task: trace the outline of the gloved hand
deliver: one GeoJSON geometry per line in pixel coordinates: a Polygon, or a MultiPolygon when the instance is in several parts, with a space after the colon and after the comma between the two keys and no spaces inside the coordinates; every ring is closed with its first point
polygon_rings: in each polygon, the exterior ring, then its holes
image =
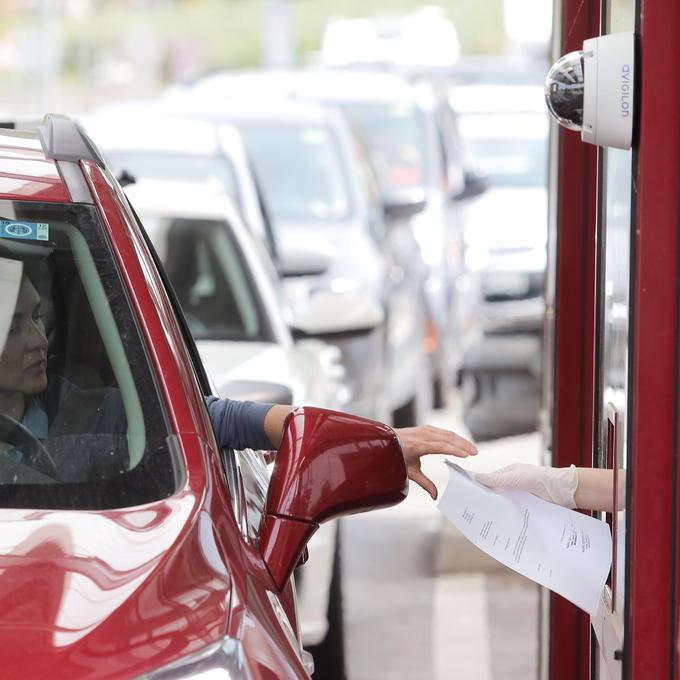
{"type": "Polygon", "coordinates": [[[480,483],[489,488],[506,488],[527,491],[547,501],[572,509],[576,507],[574,495],[577,489],[579,481],[578,471],[574,465],[567,468],[556,468],[519,463],[515,463],[489,473],[477,473],[475,478],[480,483]]]}

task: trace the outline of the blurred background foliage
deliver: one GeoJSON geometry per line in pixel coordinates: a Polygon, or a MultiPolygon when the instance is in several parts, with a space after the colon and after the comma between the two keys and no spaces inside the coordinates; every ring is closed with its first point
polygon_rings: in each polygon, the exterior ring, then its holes
{"type": "MultiPolygon", "coordinates": [[[[262,64],[266,0],[68,0],[2,0],[3,10],[0,14],[0,81],[4,94],[2,107],[8,112],[33,112],[49,107],[70,113],[79,107],[124,96],[146,97],[154,95],[169,82],[194,78],[215,69],[256,67],[262,64]]],[[[288,7],[293,48],[298,65],[308,63],[319,49],[324,26],[329,19],[409,12],[426,4],[419,0],[289,0],[288,7]]],[[[462,53],[503,53],[507,48],[503,25],[503,0],[439,0],[437,4],[458,28],[462,53]]]]}
{"type": "MultiPolygon", "coordinates": [[[[180,0],[169,2],[148,2],[94,2],[86,27],[94,46],[112,47],[134,23],[139,22],[170,47],[189,41],[198,41],[203,52],[202,56],[206,69],[256,67],[260,62],[264,0],[180,0]]],[[[298,60],[304,63],[306,54],[318,51],[325,22],[334,17],[357,17],[375,14],[398,14],[411,11],[423,5],[422,0],[292,0],[293,33],[298,60]]],[[[443,0],[437,3],[458,28],[462,51],[466,53],[503,52],[504,46],[502,0],[443,0]]],[[[71,58],[65,65],[75,71],[75,56],[84,27],[80,16],[64,18],[64,32],[71,58]]]]}

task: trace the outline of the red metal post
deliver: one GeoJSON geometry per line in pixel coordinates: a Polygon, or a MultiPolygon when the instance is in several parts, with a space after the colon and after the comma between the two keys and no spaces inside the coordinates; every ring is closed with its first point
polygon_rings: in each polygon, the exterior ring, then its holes
{"type": "Polygon", "coordinates": [[[633,346],[634,357],[631,448],[632,452],[631,509],[628,519],[629,533],[628,562],[630,566],[625,661],[628,678],[670,678],[677,640],[674,580],[674,555],[676,539],[676,474],[678,413],[678,198],[680,150],[680,88],[668,84],[676,83],[680,60],[680,4],[665,0],[640,0],[640,63],[637,84],[639,95],[639,152],[638,159],[636,229],[634,243],[636,253],[633,346]]]}
{"type": "MultiPolygon", "coordinates": [[[[555,239],[554,258],[555,287],[554,310],[555,314],[552,401],[552,464],[556,466],[592,466],[594,390],[595,286],[597,188],[597,149],[581,142],[579,135],[560,129],[557,174],[551,201],[557,199],[555,224],[549,239],[555,239]]],[[[552,594],[550,600],[549,680],[586,680],[589,676],[589,654],[590,625],[588,616],[559,596],[552,594]]],[[[564,0],[556,5],[561,25],[560,55],[581,49],[583,40],[599,34],[600,10],[598,1],[564,0]]]]}

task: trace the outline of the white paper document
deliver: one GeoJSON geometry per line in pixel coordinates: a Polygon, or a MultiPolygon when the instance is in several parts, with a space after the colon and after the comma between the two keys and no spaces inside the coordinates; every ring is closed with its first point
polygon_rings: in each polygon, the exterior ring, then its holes
{"type": "Polygon", "coordinates": [[[14,314],[17,298],[22,276],[22,262],[0,257],[0,354],[3,351],[14,314]]]}
{"type": "Polygon", "coordinates": [[[612,544],[609,526],[604,522],[586,515],[545,501],[529,493],[516,490],[491,490],[474,481],[474,474],[447,460],[450,472],[449,482],[438,506],[445,516],[476,546],[495,559],[519,573],[561,595],[594,616],[611,564],[612,544]]]}

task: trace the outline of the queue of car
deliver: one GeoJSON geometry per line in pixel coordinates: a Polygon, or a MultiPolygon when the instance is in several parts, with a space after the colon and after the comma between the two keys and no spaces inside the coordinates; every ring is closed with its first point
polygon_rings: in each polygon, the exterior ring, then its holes
{"type": "MultiPolygon", "coordinates": [[[[376,231],[383,221],[385,237],[379,241],[381,252],[389,254],[406,274],[403,278],[422,290],[418,305],[425,315],[425,345],[435,404],[443,406],[456,369],[453,358],[460,355],[461,334],[454,334],[451,321],[457,301],[452,292],[457,277],[461,275],[461,261],[451,256],[451,248],[447,248],[448,237],[454,230],[448,205],[453,196],[461,189],[460,160],[451,157],[440,106],[435,89],[423,79],[410,81],[396,74],[354,70],[308,70],[280,72],[258,72],[218,75],[205,78],[183,92],[173,91],[172,107],[200,106],[199,101],[231,103],[255,98],[265,101],[268,108],[273,96],[294,101],[320,102],[342,111],[357,134],[355,143],[367,158],[363,163],[365,175],[373,174],[375,179],[361,177],[366,186],[375,184],[372,222],[376,231]],[[421,273],[394,250],[413,252],[408,240],[414,238],[420,255],[421,273]]],[[[392,348],[390,365],[403,364],[408,355],[402,344],[414,345],[412,335],[392,348]]],[[[415,411],[414,394],[393,402],[392,411],[403,413],[406,406],[415,411]]],[[[403,391],[392,381],[390,390],[393,395],[403,391]]],[[[401,384],[415,383],[405,375],[401,384]]]]}
{"type": "Polygon", "coordinates": [[[58,655],[65,671],[82,663],[94,673],[181,678],[219,667],[235,678],[298,677],[345,678],[340,514],[397,501],[404,496],[405,474],[393,436],[372,419],[400,426],[420,424],[431,406],[444,406],[455,382],[461,387],[463,415],[472,435],[482,440],[536,427],[545,252],[544,117],[526,110],[493,114],[437,74],[392,67],[381,72],[346,65],[341,69],[213,75],[155,100],[118,105],[79,116],[79,123],[53,115],[35,131],[3,134],[0,140],[0,195],[5,222],[48,231],[45,238],[17,236],[0,240],[0,258],[22,261],[43,300],[53,371],[84,390],[73,411],[116,412],[124,427],[90,432],[87,417],[64,423],[62,441],[51,442],[49,454],[20,432],[15,445],[37,450],[0,479],[0,489],[13,507],[42,508],[40,517],[18,511],[8,526],[4,564],[23,593],[22,564],[37,582],[56,574],[61,588],[50,608],[27,596],[26,605],[12,610],[0,634],[8,639],[31,618],[40,654],[11,657],[13,675],[39,677],[58,655]],[[307,406],[292,417],[277,461],[259,451],[220,451],[207,419],[204,400],[210,395],[307,406]],[[50,464],[76,442],[87,448],[81,464],[98,475],[73,469],[72,484],[49,481],[50,464]],[[335,435],[351,443],[351,453],[315,464],[335,435]],[[106,547],[85,545],[83,514],[97,522],[106,547]],[[54,550],[29,534],[47,529],[67,536],[54,550]],[[324,499],[308,495],[311,488],[325,488],[324,499]],[[334,415],[327,409],[348,411],[358,417],[334,415]],[[100,673],[102,653],[111,668],[100,673]],[[370,447],[372,460],[358,459],[370,447]]]}
{"type": "MultiPolygon", "coordinates": [[[[541,187],[545,120],[525,115],[526,139],[518,131],[519,118],[494,117],[471,97],[459,104],[460,91],[440,77],[419,70],[347,68],[215,74],[189,85],[175,86],[157,100],[119,104],[80,117],[122,184],[157,250],[211,382],[221,396],[338,408],[397,426],[418,425],[432,406],[444,406],[454,384],[461,388],[463,417],[472,435],[480,440],[534,429],[538,412],[538,365],[545,252],[545,189],[541,187]],[[533,186],[517,194],[518,176],[533,186]],[[531,156],[531,168],[511,168],[531,156]],[[527,142],[524,157],[516,152],[527,142]]],[[[309,561],[296,570],[302,643],[312,651],[321,678],[344,678],[340,529],[337,522],[326,525],[309,541],[309,561]]],[[[251,468],[256,452],[238,453],[243,468],[251,468]]]]}
{"type": "MultiPolygon", "coordinates": [[[[320,333],[326,336],[351,330],[343,307],[357,303],[354,294],[338,294],[325,301],[322,319],[311,310],[291,328],[285,295],[274,264],[261,239],[246,227],[233,203],[224,193],[204,184],[163,180],[140,180],[127,188],[127,195],[153,243],[181,307],[203,363],[220,396],[271,403],[302,404],[341,410],[347,407],[348,394],[338,348],[313,337],[320,333]],[[306,336],[294,342],[292,333],[297,330],[306,336]]],[[[339,636],[330,624],[342,625],[332,608],[340,605],[330,599],[332,581],[340,578],[338,520],[332,520],[321,525],[307,544],[309,559],[295,571],[296,587],[302,639],[307,647],[314,648],[319,673],[324,672],[326,660],[318,646],[339,636]]],[[[247,450],[237,452],[242,469],[261,465],[258,452],[247,450]]],[[[379,315],[363,318],[367,328],[382,319],[379,315]]],[[[336,597],[342,598],[342,588],[338,584],[336,597]]]]}
{"type": "MultiPolygon", "coordinates": [[[[306,678],[313,672],[314,660],[302,647],[292,574],[317,526],[343,514],[399,502],[408,490],[404,459],[393,431],[375,422],[313,406],[298,409],[287,418],[284,440],[269,471],[265,455],[219,448],[206,408],[215,391],[191,332],[220,336],[266,323],[237,294],[249,296],[244,289],[234,290],[235,323],[211,316],[219,263],[231,262],[230,283],[244,286],[248,273],[238,270],[235,250],[228,250],[229,234],[246,233],[225,203],[201,228],[214,241],[192,249],[196,270],[180,270],[173,286],[161,260],[184,255],[170,248],[175,237],[180,248],[195,214],[154,211],[140,199],[150,227],[147,232],[93,143],[71,119],[49,115],[36,131],[3,131],[0,137],[0,202],[3,224],[0,253],[4,290],[12,290],[16,304],[3,307],[12,339],[25,325],[34,358],[25,389],[45,392],[45,405],[58,398],[61,406],[43,441],[3,414],[3,440],[12,446],[13,455],[2,457],[0,484],[3,577],[0,589],[4,612],[0,629],[5,673],[18,677],[122,677],[183,678],[213,672],[235,679],[277,677],[306,678]],[[182,275],[191,282],[182,290],[182,275]],[[224,226],[231,215],[233,231],[224,226]]],[[[347,316],[325,314],[326,306],[305,318],[304,332],[363,334],[382,319],[366,306],[347,316]]]]}
{"type": "MultiPolygon", "coordinates": [[[[360,160],[352,150],[349,126],[339,114],[316,106],[299,104],[272,112],[250,108],[212,110],[199,119],[195,110],[166,115],[125,112],[83,117],[85,124],[120,177],[137,182],[128,187],[135,206],[146,206],[140,217],[150,231],[161,213],[180,207],[185,222],[192,216],[195,229],[184,228],[184,240],[175,248],[171,269],[182,278],[173,282],[209,373],[223,396],[289,403],[314,403],[331,408],[338,407],[385,422],[390,422],[389,373],[386,369],[387,327],[398,329],[399,347],[408,357],[409,346],[423,346],[419,279],[406,281],[411,298],[410,306],[394,305],[397,296],[387,297],[386,265],[370,230],[382,227],[371,215],[370,195],[359,180],[360,160]],[[260,250],[261,257],[249,257],[248,273],[229,285],[238,270],[233,261],[214,264],[221,276],[210,273],[211,263],[220,253],[214,242],[201,243],[201,229],[214,231],[215,212],[223,214],[229,199],[249,228],[252,243],[245,250],[260,250]],[[300,359],[301,347],[310,353],[310,336],[336,340],[337,345],[326,344],[302,372],[290,369],[291,360],[282,361],[280,354],[292,346],[300,359]],[[242,321],[239,332],[230,336],[224,323],[235,324],[239,317],[235,298],[250,298],[249,309],[256,310],[253,300],[267,298],[264,322],[252,311],[250,329],[242,321]],[[244,154],[247,136],[233,125],[244,118],[268,126],[266,142],[244,154]],[[343,382],[323,371],[319,361],[339,347],[343,382]],[[212,197],[169,184],[173,180],[200,182],[213,192],[212,197]],[[385,299],[398,313],[385,322],[385,299]],[[262,351],[263,340],[279,348],[262,351]],[[283,169],[266,164],[288,163],[283,169]],[[203,262],[196,250],[202,245],[203,262]]],[[[314,650],[319,672],[329,677],[326,665],[331,663],[340,678],[344,656],[341,613],[340,540],[336,524],[331,523],[315,534],[309,546],[310,561],[296,572],[304,645],[314,650]]],[[[397,363],[393,364],[403,376],[401,390],[407,403],[422,374],[412,362],[397,363]]],[[[402,257],[409,266],[419,266],[410,243],[402,257]]],[[[236,229],[238,219],[226,220],[236,229]]],[[[405,424],[416,424],[415,415],[405,424]]]]}
{"type": "Polygon", "coordinates": [[[473,64],[468,65],[451,91],[452,106],[457,110],[461,133],[475,158],[486,170],[486,189],[483,194],[463,203],[463,238],[468,270],[475,272],[481,294],[479,319],[483,332],[482,340],[467,350],[461,370],[462,395],[464,420],[472,435],[480,440],[535,430],[540,404],[540,360],[545,307],[544,282],[547,258],[548,170],[548,121],[543,100],[543,90],[529,68],[516,77],[526,78],[518,84],[505,84],[505,69],[493,71],[488,61],[477,62],[478,79],[470,81],[473,64]]]}

